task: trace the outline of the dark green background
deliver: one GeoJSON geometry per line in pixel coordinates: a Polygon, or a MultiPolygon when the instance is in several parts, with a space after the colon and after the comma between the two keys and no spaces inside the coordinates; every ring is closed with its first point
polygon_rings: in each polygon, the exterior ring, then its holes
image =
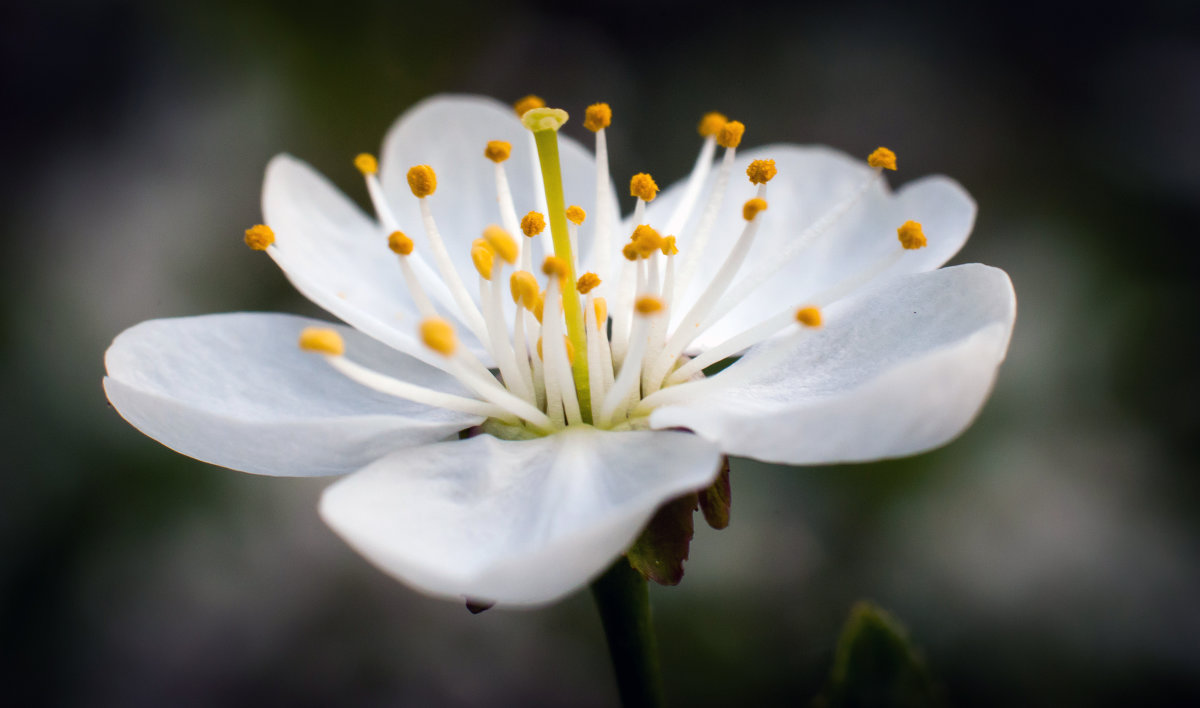
{"type": "Polygon", "coordinates": [[[198,3],[185,10],[148,2],[29,2],[0,10],[4,91],[0,349],[4,473],[0,474],[0,704],[96,706],[279,705],[612,705],[615,697],[598,622],[585,592],[541,611],[470,614],[458,604],[427,599],[386,578],[338,541],[314,513],[323,482],[257,478],[196,463],[143,438],[107,407],[100,388],[103,349],[120,330],[146,318],[240,310],[312,311],[268,261],[240,245],[241,230],[257,221],[262,168],[281,150],[306,159],[361,201],[352,155],[377,148],[389,124],[406,107],[430,93],[467,90],[510,100],[533,91],[574,112],[603,99],[616,111],[610,138],[615,176],[648,170],[665,186],[692,165],[697,117],[715,108],[747,123],[746,146],[778,141],[828,144],[860,156],[881,143],[898,151],[902,168],[893,183],[940,171],[958,178],[981,204],[977,229],[958,262],[982,261],[1008,270],[1018,291],[1019,317],[1009,358],[978,424],[950,447],[906,461],[834,468],[772,468],[735,461],[733,524],[726,532],[700,531],[682,587],[652,590],[668,691],[676,705],[798,705],[816,693],[831,662],[838,628],[854,601],[870,597],[904,620],[953,704],[974,706],[1159,705],[1200,701],[1200,587],[1197,465],[1200,315],[1194,242],[1200,213],[1200,40],[1194,3],[1139,3],[1108,15],[1101,6],[851,3],[422,3],[198,3]]]}

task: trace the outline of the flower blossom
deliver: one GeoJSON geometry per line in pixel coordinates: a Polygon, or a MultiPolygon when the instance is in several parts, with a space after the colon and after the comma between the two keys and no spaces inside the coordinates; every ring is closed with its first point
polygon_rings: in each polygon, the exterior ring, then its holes
{"type": "Polygon", "coordinates": [[[319,513],[340,536],[385,572],[428,594],[524,606],[556,600],[592,579],[626,550],[663,502],[712,484],[725,455],[794,465],[874,460],[917,453],[944,444],[965,429],[986,399],[1008,345],[1015,314],[1015,296],[1004,272],[979,264],[939,268],[961,248],[974,224],[975,204],[957,183],[940,175],[916,180],[892,193],[883,174],[896,168],[895,153],[880,147],[865,162],[826,148],[778,144],[742,151],[743,124],[712,113],[700,123],[701,149],[690,176],[660,193],[655,178],[641,172],[619,191],[609,176],[606,137],[613,115],[605,103],[588,107],[583,125],[595,135],[594,151],[556,131],[568,117],[530,96],[515,111],[490,99],[451,96],[428,99],[402,116],[387,135],[379,161],[366,153],[355,160],[374,208],[370,217],[304,162],[280,154],[267,167],[263,196],[264,223],[245,232],[247,245],[270,256],[300,292],[346,325],[282,314],[236,313],[143,322],[118,336],[106,354],[105,393],[121,415],[140,430],[185,455],[245,472],[283,476],[349,475],[324,491],[319,513]],[[713,365],[736,356],[736,362],[706,378],[713,365]],[[621,218],[621,200],[633,200],[633,213],[621,218]]]}

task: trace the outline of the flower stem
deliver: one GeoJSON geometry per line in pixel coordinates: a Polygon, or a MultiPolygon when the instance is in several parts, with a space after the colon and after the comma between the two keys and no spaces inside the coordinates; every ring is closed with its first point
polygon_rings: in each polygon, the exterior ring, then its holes
{"type": "Polygon", "coordinates": [[[626,708],[658,707],[664,704],[656,644],[651,617],[646,579],[622,556],[601,576],[590,585],[602,621],[617,682],[622,705],[626,708]]]}

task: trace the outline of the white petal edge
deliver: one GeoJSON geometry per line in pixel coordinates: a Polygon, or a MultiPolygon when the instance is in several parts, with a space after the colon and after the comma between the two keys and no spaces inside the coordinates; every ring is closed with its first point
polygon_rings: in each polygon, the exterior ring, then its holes
{"type": "Polygon", "coordinates": [[[335,327],[343,337],[349,358],[389,375],[447,391],[463,393],[450,377],[345,327],[291,315],[260,313],[234,313],[147,321],[120,333],[106,353],[105,393],[119,413],[137,429],[178,452],[209,463],[256,474],[280,476],[317,476],[349,473],[398,449],[440,440],[482,420],[478,417],[436,409],[377,393],[340,375],[319,355],[301,351],[297,344],[300,331],[307,326],[335,327]]]}
{"type": "Polygon", "coordinates": [[[413,449],[383,459],[327,488],[320,503],[321,516],[340,536],[379,568],[418,590],[436,596],[473,599],[512,605],[536,605],[555,601],[590,581],[626,550],[663,501],[709,485],[718,471],[720,454],[711,443],[688,433],[669,431],[605,432],[583,426],[531,441],[502,441],[487,435],[413,449]]]}
{"type": "Polygon", "coordinates": [[[944,445],[967,428],[985,402],[1007,350],[1017,308],[1011,283],[1004,271],[974,263],[922,274],[899,276],[874,289],[826,308],[824,327],[776,345],[790,348],[785,361],[772,364],[768,347],[757,347],[688,400],[653,411],[650,422],[654,428],[685,427],[717,443],[728,454],[787,464],[811,464],[866,461],[910,455],[944,445]]]}

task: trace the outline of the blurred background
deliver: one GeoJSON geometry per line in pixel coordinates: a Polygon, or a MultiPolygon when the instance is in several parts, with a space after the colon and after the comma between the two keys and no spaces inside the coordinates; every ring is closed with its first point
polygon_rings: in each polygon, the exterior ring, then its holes
{"type": "Polygon", "coordinates": [[[0,330],[4,470],[0,477],[0,703],[27,706],[615,705],[616,697],[599,624],[586,591],[545,609],[470,614],[459,604],[424,598],[383,576],[334,537],[314,512],[324,482],[252,477],[183,458],[140,435],[107,406],[100,386],[103,350],[120,330],[149,318],[246,309],[314,313],[271,263],[241,245],[241,230],[258,221],[262,168],[282,150],[307,160],[361,202],[365,196],[350,158],[377,148],[392,120],[416,100],[439,91],[480,92],[509,102],[532,91],[573,112],[602,99],[615,109],[610,148],[617,177],[646,169],[666,185],[689,169],[699,143],[693,129],[701,113],[716,108],[749,125],[745,143],[825,143],[859,156],[884,143],[901,155],[895,185],[931,172],[954,175],[980,202],[976,232],[957,260],[1004,267],[1019,293],[1018,325],[994,394],[975,426],[951,446],[913,459],[859,466],[784,468],[733,461],[733,525],[721,533],[699,529],[682,586],[651,589],[668,692],[675,705],[801,705],[822,687],[840,625],[856,599],[871,598],[905,622],[952,704],[979,706],[1200,704],[1200,482],[1195,475],[1200,426],[1200,296],[1195,244],[1200,207],[1200,15],[1194,2],[1140,3],[1107,16],[1098,6],[857,3],[560,2],[506,7],[484,2],[201,3],[24,1],[0,9],[4,106],[0,330]]]}

